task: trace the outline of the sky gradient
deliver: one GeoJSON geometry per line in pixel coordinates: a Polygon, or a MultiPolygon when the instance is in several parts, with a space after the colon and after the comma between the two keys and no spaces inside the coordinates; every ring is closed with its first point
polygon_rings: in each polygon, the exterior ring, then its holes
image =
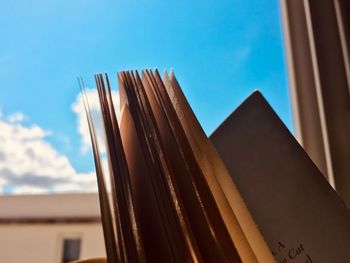
{"type": "Polygon", "coordinates": [[[74,107],[79,103],[77,76],[83,76],[89,88],[94,88],[93,73],[108,72],[116,90],[116,72],[127,69],[157,68],[161,70],[173,68],[187,98],[208,135],[255,89],[259,88],[278,114],[291,130],[292,124],[284,55],[279,0],[248,0],[196,1],[124,0],[104,1],[82,0],[28,0],[0,1],[0,33],[2,37],[0,44],[0,127],[0,193],[31,193],[80,190],[85,191],[94,189],[93,172],[94,166],[90,148],[86,150],[86,143],[81,127],[81,112],[74,107]]]}

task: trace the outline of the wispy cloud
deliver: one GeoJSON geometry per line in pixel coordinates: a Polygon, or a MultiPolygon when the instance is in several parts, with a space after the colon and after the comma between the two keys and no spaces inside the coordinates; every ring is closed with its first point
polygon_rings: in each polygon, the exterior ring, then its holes
{"type": "Polygon", "coordinates": [[[12,114],[9,116],[8,116],[7,120],[11,123],[13,123],[20,122],[24,120],[24,114],[20,112],[12,114]]]}

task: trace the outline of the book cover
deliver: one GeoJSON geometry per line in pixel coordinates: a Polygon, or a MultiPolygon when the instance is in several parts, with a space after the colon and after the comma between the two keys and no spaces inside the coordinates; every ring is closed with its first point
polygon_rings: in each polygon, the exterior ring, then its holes
{"type": "Polygon", "coordinates": [[[255,92],[222,123],[210,138],[219,153],[247,206],[277,261],[283,263],[309,263],[313,262],[322,263],[336,262],[341,263],[350,262],[350,255],[348,251],[350,244],[350,218],[348,210],[345,205],[283,123],[259,92],[255,92]]]}

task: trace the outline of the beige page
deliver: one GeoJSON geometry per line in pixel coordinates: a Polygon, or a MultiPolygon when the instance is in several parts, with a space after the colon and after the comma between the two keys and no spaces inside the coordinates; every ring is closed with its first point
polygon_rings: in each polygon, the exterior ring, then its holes
{"type": "Polygon", "coordinates": [[[177,82],[172,71],[169,76],[165,73],[164,80],[167,91],[192,147],[196,157],[199,163],[202,168],[226,225],[239,254],[244,262],[250,263],[259,262],[263,263],[276,262],[272,254],[242,198],[218,154],[205,134],[188,103],[177,82]]]}

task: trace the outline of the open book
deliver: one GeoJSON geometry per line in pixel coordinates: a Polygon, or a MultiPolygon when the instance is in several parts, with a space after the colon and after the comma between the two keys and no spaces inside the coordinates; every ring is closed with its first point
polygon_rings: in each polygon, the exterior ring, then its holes
{"type": "Polygon", "coordinates": [[[347,210],[304,152],[259,94],[255,93],[226,120],[211,137],[211,142],[207,137],[190,107],[173,73],[165,73],[162,79],[157,71],[146,70],[141,73],[126,71],[118,74],[121,109],[114,108],[107,76],[95,75],[106,135],[110,181],[105,178],[102,169],[98,144],[87,103],[86,108],[94,152],[100,199],[102,219],[108,262],[262,262],[348,262],[345,247],[349,245],[349,223],[347,210]],[[110,200],[106,185],[107,181],[111,182],[112,199],[110,200]],[[119,124],[115,113],[118,109],[122,112],[119,124]],[[324,242],[320,241],[320,236],[327,238],[324,242]],[[327,258],[321,255],[329,251],[327,258]],[[326,226],[333,230],[325,230],[326,226]]]}

